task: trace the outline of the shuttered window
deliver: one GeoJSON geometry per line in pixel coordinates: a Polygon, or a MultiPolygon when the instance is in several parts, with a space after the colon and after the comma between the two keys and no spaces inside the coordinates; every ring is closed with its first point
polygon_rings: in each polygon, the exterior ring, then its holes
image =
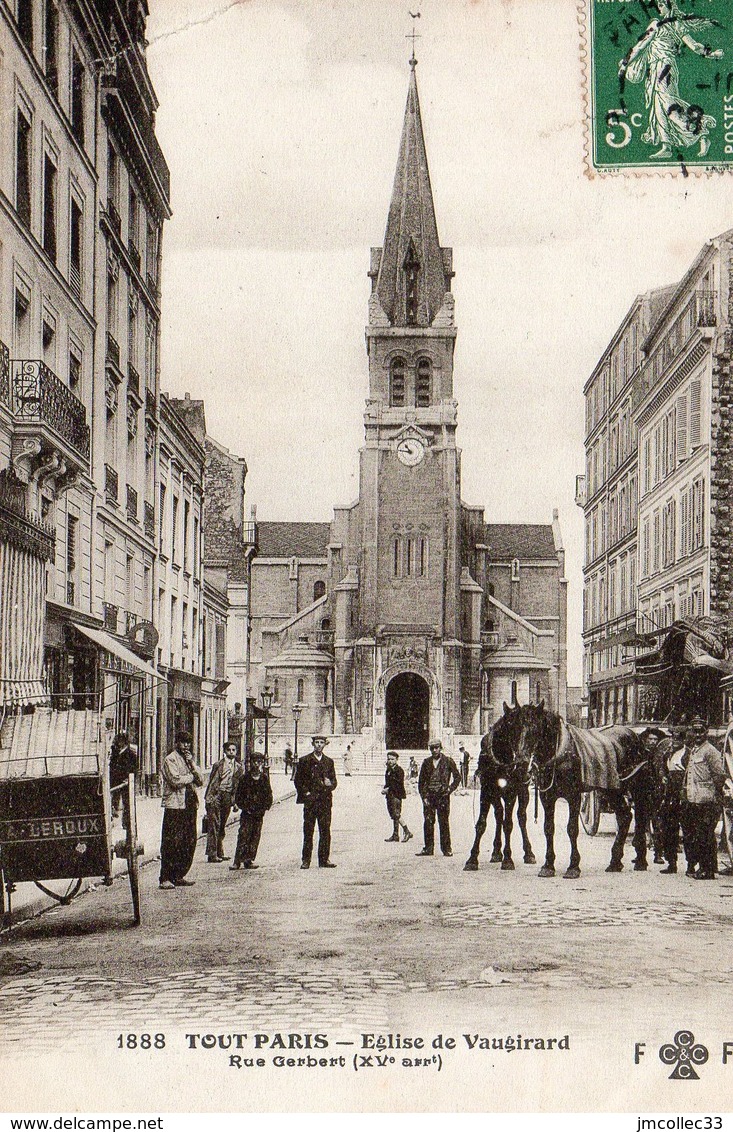
{"type": "Polygon", "coordinates": [[[687,446],[688,442],[687,403],[687,395],[682,395],[676,399],[676,438],[677,462],[680,463],[685,460],[688,454],[687,446]]]}
{"type": "Polygon", "coordinates": [[[690,385],[690,446],[692,450],[700,446],[701,442],[701,380],[693,380],[690,385]]]}

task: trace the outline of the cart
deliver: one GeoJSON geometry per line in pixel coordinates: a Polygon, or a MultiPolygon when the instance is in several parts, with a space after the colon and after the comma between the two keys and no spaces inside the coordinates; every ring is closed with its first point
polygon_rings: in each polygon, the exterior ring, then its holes
{"type": "Polygon", "coordinates": [[[4,926],[11,925],[12,893],[18,883],[30,881],[60,904],[69,904],[80,890],[84,878],[99,877],[104,884],[112,884],[113,857],[127,859],[134,923],[140,924],[139,875],[135,783],[134,774],[114,789],[110,788],[107,757],[98,713],[91,711],[56,711],[37,709],[33,714],[7,717],[0,728],[0,912],[4,926]],[[53,881],[64,881],[68,887],[61,894],[46,885],[53,881]]]}

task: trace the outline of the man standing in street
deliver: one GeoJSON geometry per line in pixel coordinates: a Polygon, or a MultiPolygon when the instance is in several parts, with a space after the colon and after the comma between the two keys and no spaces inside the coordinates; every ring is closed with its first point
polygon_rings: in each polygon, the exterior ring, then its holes
{"type": "Polygon", "coordinates": [[[449,820],[450,810],[450,796],[460,784],[460,775],[453,759],[444,754],[441,741],[433,738],[429,745],[430,753],[421,766],[418,784],[418,790],[423,802],[424,816],[424,848],[417,856],[432,856],[434,852],[434,837],[436,814],[438,819],[441,852],[448,857],[452,856],[452,851],[449,820]]]}
{"type": "Polygon", "coordinates": [[[388,842],[400,842],[399,832],[401,827],[403,831],[403,842],[409,841],[413,836],[405,822],[401,820],[402,803],[406,796],[404,780],[404,771],[399,765],[397,752],[388,750],[384,787],[382,792],[385,797],[388,813],[393,822],[393,834],[384,840],[388,842]]]}
{"type": "Polygon", "coordinates": [[[685,791],[695,858],[699,870],[694,874],[697,880],[714,880],[717,869],[717,849],[715,832],[721,809],[722,788],[726,777],[723,761],[719,751],[707,741],[707,725],[699,716],[691,722],[687,745],[690,753],[685,778],[685,791]]]}
{"type": "Polygon", "coordinates": [[[250,766],[239,778],[233,803],[241,810],[239,830],[234,860],[230,869],[237,870],[242,866],[246,869],[255,869],[259,867],[254,863],[259,845],[264,815],[273,805],[273,795],[269,777],[264,770],[264,756],[256,751],[252,756],[250,766]]]}
{"type": "Polygon", "coordinates": [[[196,847],[198,798],[195,787],[201,787],[204,781],[193,759],[191,734],[180,731],[176,737],[176,746],[164,759],[162,768],[163,786],[162,805],[164,809],[161,844],[161,866],[159,887],[163,889],[193,885],[195,882],[184,879],[192,864],[196,847]]]}
{"type": "Polygon", "coordinates": [[[206,808],[207,830],[206,856],[209,863],[216,863],[230,859],[224,855],[224,842],[226,827],[241,771],[241,767],[237,759],[238,749],[236,743],[229,741],[224,744],[223,753],[224,757],[215,763],[211,770],[204,799],[206,808]]]}
{"type": "Polygon", "coordinates": [[[461,783],[463,791],[468,789],[470,761],[471,757],[463,743],[459,743],[459,753],[461,757],[460,763],[461,783]]]}
{"type": "Polygon", "coordinates": [[[311,861],[315,826],[319,828],[318,862],[320,868],[336,868],[330,859],[332,794],[337,785],[335,767],[332,759],[323,753],[328,741],[324,736],[315,734],[312,738],[313,751],[298,760],[294,777],[297,804],[303,804],[303,832],[302,869],[309,869],[311,861]]]}

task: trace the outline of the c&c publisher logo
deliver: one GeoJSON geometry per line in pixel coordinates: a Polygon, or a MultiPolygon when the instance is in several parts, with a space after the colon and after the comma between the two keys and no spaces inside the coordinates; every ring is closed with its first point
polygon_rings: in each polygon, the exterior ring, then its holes
{"type": "Polygon", "coordinates": [[[659,1050],[659,1058],[665,1066],[675,1066],[668,1079],[681,1080],[700,1080],[694,1066],[703,1066],[708,1061],[709,1051],[705,1045],[695,1042],[694,1034],[687,1030],[680,1030],[675,1035],[672,1043],[663,1044],[659,1050]]]}

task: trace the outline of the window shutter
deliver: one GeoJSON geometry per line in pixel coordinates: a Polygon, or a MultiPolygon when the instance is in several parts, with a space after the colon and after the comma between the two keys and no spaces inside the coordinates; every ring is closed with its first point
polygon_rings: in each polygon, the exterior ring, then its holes
{"type": "Polygon", "coordinates": [[[690,446],[692,450],[701,445],[701,380],[693,380],[690,385],[690,446]]]}
{"type": "Polygon", "coordinates": [[[681,524],[680,535],[680,557],[685,557],[689,552],[689,489],[683,488],[680,495],[681,524]]]}
{"type": "Polygon", "coordinates": [[[677,463],[681,462],[688,456],[687,447],[687,396],[684,395],[677,398],[676,403],[677,445],[677,463]]]}

